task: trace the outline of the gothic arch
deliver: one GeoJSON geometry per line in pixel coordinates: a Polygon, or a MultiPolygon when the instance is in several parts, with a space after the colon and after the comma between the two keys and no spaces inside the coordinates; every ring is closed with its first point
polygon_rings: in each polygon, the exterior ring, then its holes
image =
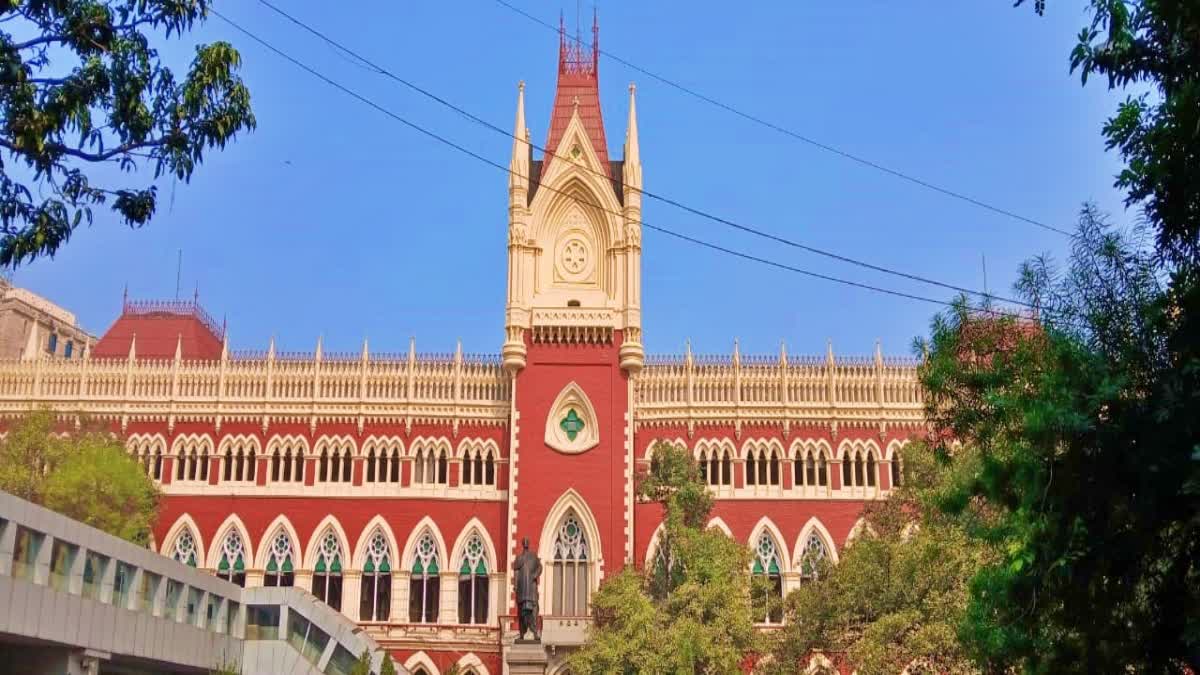
{"type": "Polygon", "coordinates": [[[718,517],[712,517],[706,525],[705,529],[718,529],[731,539],[733,539],[732,531],[722,518],[718,517]]]}
{"type": "Polygon", "coordinates": [[[236,531],[241,537],[246,561],[254,561],[254,552],[257,547],[256,542],[252,540],[244,523],[237,514],[230,514],[217,529],[211,545],[208,551],[206,569],[216,569],[219,564],[222,549],[225,538],[231,530],[236,531]]]}
{"type": "Polygon", "coordinates": [[[350,549],[346,533],[338,519],[332,515],[328,515],[319,522],[310,535],[306,546],[303,561],[303,569],[312,569],[318,555],[324,533],[328,530],[332,530],[337,538],[343,555],[349,556],[350,549]]]}
{"type": "Polygon", "coordinates": [[[453,450],[450,440],[443,436],[439,437],[433,436],[421,436],[412,440],[409,444],[409,456],[416,456],[418,452],[423,449],[441,450],[445,452],[448,459],[453,454],[453,450]]]}
{"type": "Polygon", "coordinates": [[[341,435],[323,435],[318,438],[314,446],[314,454],[319,455],[322,450],[328,450],[331,452],[341,452],[348,448],[351,456],[356,458],[359,454],[358,447],[353,438],[347,434],[341,435]]]}
{"type": "Polygon", "coordinates": [[[744,458],[748,457],[749,453],[756,450],[764,456],[769,457],[771,452],[777,453],[774,455],[780,459],[784,458],[784,450],[782,444],[778,439],[770,438],[748,438],[743,444],[738,456],[744,458]]]}
{"type": "Polygon", "coordinates": [[[570,381],[557,395],[546,418],[544,438],[546,445],[560,452],[571,454],[582,453],[598,445],[600,441],[598,416],[589,398],[584,391],[575,381],[570,381]],[[568,423],[575,426],[567,427],[568,423]]]}
{"type": "Polygon", "coordinates": [[[414,560],[414,552],[421,535],[428,531],[432,537],[437,548],[440,567],[444,568],[450,563],[444,538],[438,527],[431,517],[425,516],[411,530],[401,554],[402,565],[399,570],[406,572],[412,569],[414,560]]]}
{"type": "MultiPolygon", "coordinates": [[[[558,499],[548,512],[546,517],[538,544],[538,556],[543,561],[552,560],[554,556],[554,540],[559,527],[568,512],[573,511],[578,519],[588,542],[588,547],[592,554],[592,560],[599,568],[603,569],[603,550],[599,527],[591,510],[584,499],[572,488],[568,488],[558,499]]],[[[543,590],[548,584],[542,584],[543,590]]]]}
{"type": "Polygon", "coordinates": [[[360,533],[351,557],[352,569],[361,570],[366,561],[368,548],[372,537],[377,530],[382,532],[389,548],[389,553],[391,561],[400,561],[401,557],[398,552],[396,538],[387,520],[380,515],[376,515],[368,522],[360,533]]]}
{"type": "Polygon", "coordinates": [[[686,451],[688,446],[685,440],[678,437],[674,439],[660,438],[651,440],[646,446],[644,453],[643,459],[647,461],[653,460],[653,452],[656,445],[664,443],[686,451]]]}
{"type": "Polygon", "coordinates": [[[476,675],[490,675],[490,672],[480,658],[475,653],[471,652],[463,655],[456,664],[460,672],[466,673],[468,668],[476,675]]]}
{"type": "Polygon", "coordinates": [[[493,573],[497,571],[499,566],[499,560],[490,534],[487,529],[477,517],[473,517],[466,524],[460,532],[451,550],[451,557],[446,561],[447,569],[457,570],[467,542],[472,533],[478,534],[483,542],[489,565],[489,571],[493,573]]]}
{"type": "Polygon", "coordinates": [[[228,449],[242,445],[248,449],[254,451],[256,455],[261,455],[261,445],[259,440],[256,436],[249,434],[223,435],[217,450],[218,455],[223,455],[228,449]]]}
{"type": "Polygon", "coordinates": [[[213,441],[211,436],[205,432],[200,434],[184,434],[175,437],[171,445],[170,455],[178,458],[184,450],[196,450],[207,449],[210,455],[213,453],[213,441]]]}
{"type": "Polygon", "coordinates": [[[143,452],[152,451],[157,449],[166,454],[167,446],[165,438],[161,433],[136,433],[129,436],[126,441],[126,448],[132,453],[137,454],[139,450],[143,452]]]}
{"type": "Polygon", "coordinates": [[[895,439],[888,443],[884,457],[885,460],[890,461],[894,459],[897,453],[902,451],[911,441],[911,439],[906,438],[904,439],[895,439]]]}
{"type": "Polygon", "coordinates": [[[404,669],[411,673],[415,671],[418,667],[424,668],[429,675],[441,675],[440,671],[426,652],[422,650],[414,653],[403,664],[404,669]]]}
{"type": "Polygon", "coordinates": [[[836,455],[836,459],[840,460],[844,459],[848,451],[853,450],[857,450],[873,454],[876,461],[880,460],[882,454],[878,445],[873,439],[846,439],[839,444],[836,455]]]}
{"type": "Polygon", "coordinates": [[[830,447],[829,443],[824,439],[797,439],[791,444],[788,455],[793,459],[798,459],[802,458],[805,451],[823,453],[827,460],[833,459],[834,454],[830,447]]]}
{"type": "Polygon", "coordinates": [[[459,458],[464,458],[467,452],[472,451],[481,452],[491,450],[493,458],[499,459],[499,450],[498,445],[494,439],[472,438],[464,438],[459,443],[455,451],[453,456],[459,458]]]}
{"type": "Polygon", "coordinates": [[[699,460],[702,452],[709,451],[719,453],[723,451],[728,452],[731,459],[737,457],[737,451],[732,441],[722,438],[704,438],[697,441],[693,450],[693,455],[699,460]]]}
{"type": "MultiPolygon", "coordinates": [[[[648,543],[644,559],[644,570],[649,570],[653,568],[654,557],[657,553],[658,548],[665,528],[665,523],[659,523],[652,535],[648,543]]],[[[713,526],[711,520],[709,527],[713,526]]]]}
{"type": "Polygon", "coordinates": [[[390,452],[393,450],[398,450],[401,457],[407,456],[404,442],[400,436],[388,436],[372,435],[365,439],[362,445],[362,454],[365,455],[368,450],[373,449],[377,452],[384,451],[390,452]]]}
{"type": "Polygon", "coordinates": [[[298,434],[280,435],[277,434],[270,437],[266,445],[266,453],[269,455],[278,449],[289,448],[299,448],[302,455],[306,457],[310,455],[310,446],[307,439],[303,436],[298,434]]]}
{"type": "Polygon", "coordinates": [[[774,540],[776,551],[780,558],[781,569],[785,571],[791,571],[791,563],[790,554],[786,546],[786,540],[779,529],[768,516],[762,516],[751,531],[748,544],[753,551],[756,547],[761,535],[765,532],[774,540]]]}
{"type": "Polygon", "coordinates": [[[802,528],[794,546],[792,556],[792,561],[801,561],[805,544],[810,534],[816,533],[824,544],[831,563],[836,565],[839,561],[839,554],[832,535],[818,517],[810,518],[802,528]]]}
{"type": "Polygon", "coordinates": [[[194,540],[197,554],[197,567],[204,567],[207,560],[205,546],[200,529],[188,512],[179,516],[163,538],[159,554],[168,557],[172,557],[176,541],[182,532],[189,531],[194,540]]]}
{"type": "Polygon", "coordinates": [[[281,530],[287,534],[292,544],[292,550],[297,559],[293,563],[298,569],[300,565],[300,539],[296,530],[286,515],[281,514],[274,519],[265,529],[254,559],[254,569],[265,569],[270,552],[272,542],[276,534],[281,530]]]}

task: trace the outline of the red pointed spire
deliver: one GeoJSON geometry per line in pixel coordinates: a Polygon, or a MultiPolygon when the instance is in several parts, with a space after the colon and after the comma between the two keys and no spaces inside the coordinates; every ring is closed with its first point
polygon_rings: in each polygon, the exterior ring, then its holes
{"type": "MultiPolygon", "coordinates": [[[[563,18],[560,11],[560,46],[558,79],[548,138],[545,147],[550,154],[556,154],[567,126],[577,106],[585,129],[604,172],[610,175],[610,168],[598,89],[598,17],[594,10],[591,45],[586,45],[578,38],[568,39],[563,18]]],[[[554,158],[547,156],[547,166],[554,158]]]]}

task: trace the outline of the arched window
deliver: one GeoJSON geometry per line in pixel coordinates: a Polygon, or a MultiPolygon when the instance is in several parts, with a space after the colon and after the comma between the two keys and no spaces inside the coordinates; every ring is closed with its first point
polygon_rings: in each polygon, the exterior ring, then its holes
{"type": "Polygon", "coordinates": [[[745,481],[748,486],[756,485],[757,478],[755,453],[753,450],[748,453],[745,465],[746,476],[745,481]]]}
{"type": "Polygon", "coordinates": [[[329,477],[329,458],[327,449],[322,449],[320,455],[319,461],[318,482],[327,482],[329,477]]]}
{"type": "Polygon", "coordinates": [[[568,512],[559,528],[554,545],[552,567],[553,598],[552,613],[559,616],[586,616],[590,592],[589,575],[590,557],[588,543],[578,519],[573,512],[568,512]]]}
{"type": "Polygon", "coordinates": [[[155,481],[161,481],[163,476],[162,471],[162,449],[159,447],[155,447],[153,455],[153,465],[152,476],[155,481]]]}
{"type": "Polygon", "coordinates": [[[866,461],[866,481],[867,485],[872,487],[876,485],[876,473],[877,475],[876,464],[874,454],[868,451],[866,461]]]}
{"type": "Polygon", "coordinates": [[[731,485],[732,481],[731,466],[729,451],[725,448],[709,448],[701,451],[699,461],[701,476],[705,483],[711,486],[731,485]]]}
{"type": "Polygon", "coordinates": [[[175,539],[172,556],[174,560],[181,562],[194,568],[197,567],[197,554],[195,538],[189,529],[183,529],[175,539]]]}
{"type": "Polygon", "coordinates": [[[757,578],[753,588],[753,604],[757,617],[762,617],[762,621],[768,623],[778,623],[782,621],[782,567],[775,541],[767,532],[763,532],[760,536],[755,549],[755,555],[752,567],[752,574],[757,578]]]}
{"type": "Polygon", "coordinates": [[[400,452],[398,448],[394,448],[391,452],[389,466],[389,482],[398,483],[400,482],[400,452]]]}
{"type": "Polygon", "coordinates": [[[352,450],[348,445],[342,448],[342,482],[349,483],[352,481],[352,450]]]}
{"type": "Polygon", "coordinates": [[[316,562],[313,569],[312,593],[336,611],[341,609],[342,589],[342,550],[335,533],[331,529],[326,531],[321,539],[316,562]]]}
{"type": "MultiPolygon", "coordinates": [[[[200,482],[208,482],[209,462],[209,449],[207,445],[202,445],[199,450],[198,455],[198,460],[199,468],[198,473],[200,482]]],[[[197,457],[197,453],[193,453],[193,459],[197,457]]],[[[193,474],[195,474],[195,461],[193,467],[193,474]]]]}
{"type": "Polygon", "coordinates": [[[377,465],[377,460],[375,448],[372,447],[367,450],[365,461],[365,482],[369,483],[373,483],[377,481],[377,475],[376,471],[377,465]]]}
{"type": "Polygon", "coordinates": [[[465,546],[459,571],[458,600],[459,624],[482,624],[488,622],[489,594],[489,577],[484,542],[478,534],[474,532],[468,540],[465,546]]]}
{"type": "Polygon", "coordinates": [[[802,579],[806,581],[815,580],[820,575],[829,556],[824,542],[816,532],[811,532],[808,536],[801,551],[800,568],[802,579]]]}
{"type": "Polygon", "coordinates": [[[391,579],[390,550],[387,539],[382,531],[377,529],[372,535],[369,541],[365,562],[363,567],[360,600],[360,621],[386,621],[390,619],[391,605],[391,579]]]}
{"type": "Polygon", "coordinates": [[[264,586],[294,586],[294,551],[291,538],[285,531],[280,530],[270,542],[270,548],[265,569],[264,586]]]}
{"type": "Polygon", "coordinates": [[[445,450],[426,446],[419,448],[416,454],[414,466],[414,483],[421,484],[448,484],[447,467],[447,460],[445,450]]]}
{"type": "Polygon", "coordinates": [[[282,478],[281,470],[283,462],[281,449],[276,448],[271,455],[271,461],[270,480],[273,482],[279,482],[282,478]]]}
{"type": "Polygon", "coordinates": [[[902,463],[900,452],[898,450],[893,452],[892,459],[890,465],[891,485],[893,489],[903,484],[902,463]]]}
{"type": "Polygon", "coordinates": [[[410,580],[409,609],[409,620],[413,623],[435,623],[438,618],[440,586],[440,569],[435,541],[430,533],[426,532],[419,539],[416,546],[410,580]]]}
{"type": "Polygon", "coordinates": [[[243,539],[236,530],[231,528],[221,544],[221,556],[217,568],[217,576],[240,586],[245,586],[245,555],[243,539]]]}
{"type": "Polygon", "coordinates": [[[804,450],[802,455],[797,456],[794,470],[796,486],[812,487],[828,485],[828,465],[824,450],[810,448],[804,450]]]}
{"type": "Polygon", "coordinates": [[[491,448],[486,446],[479,448],[469,448],[464,452],[463,465],[463,478],[462,483],[466,485],[495,485],[495,460],[491,448]]]}
{"type": "Polygon", "coordinates": [[[780,479],[780,456],[774,447],[750,447],[746,453],[746,485],[751,486],[755,485],[764,486],[770,486],[779,485],[780,479]]]}

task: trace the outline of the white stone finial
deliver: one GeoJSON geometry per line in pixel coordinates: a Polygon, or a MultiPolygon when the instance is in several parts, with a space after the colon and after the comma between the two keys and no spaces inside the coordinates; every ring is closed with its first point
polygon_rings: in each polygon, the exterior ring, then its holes
{"type": "Polygon", "coordinates": [[[529,135],[525,117],[524,94],[524,85],[523,81],[519,83],[517,108],[513,134],[514,140],[511,160],[509,169],[510,173],[509,183],[510,190],[522,189],[528,191],[530,170],[529,161],[530,156],[529,135]]]}
{"type": "Polygon", "coordinates": [[[177,363],[181,361],[182,357],[182,335],[180,332],[177,337],[177,343],[175,352],[174,357],[174,361],[177,363]]]}
{"type": "Polygon", "coordinates": [[[364,337],[362,348],[361,357],[364,362],[369,359],[369,351],[368,338],[364,337]]]}
{"type": "Polygon", "coordinates": [[[415,360],[416,353],[415,344],[415,336],[410,336],[409,355],[409,360],[415,360]]]}
{"type": "Polygon", "coordinates": [[[268,351],[268,359],[274,360],[276,353],[276,339],[274,334],[270,336],[268,351]]]}
{"type": "Polygon", "coordinates": [[[129,347],[128,360],[131,362],[136,360],[136,332],[131,336],[130,349],[129,347]]]}
{"type": "Polygon", "coordinates": [[[458,363],[462,361],[463,352],[462,351],[462,345],[461,338],[456,339],[456,348],[454,358],[455,362],[458,363]]]}
{"type": "Polygon", "coordinates": [[[314,356],[317,361],[321,360],[323,355],[323,335],[319,334],[317,340],[314,356]]]}
{"type": "Polygon", "coordinates": [[[883,359],[881,345],[881,340],[877,338],[875,344],[875,361],[877,365],[882,365],[883,359]]]}
{"type": "Polygon", "coordinates": [[[827,340],[827,362],[832,365],[835,361],[831,338],[827,340]]]}
{"type": "Polygon", "coordinates": [[[780,362],[787,364],[787,354],[786,341],[781,339],[780,344],[780,362]]]}
{"type": "Polygon", "coordinates": [[[733,345],[733,351],[732,355],[734,362],[740,362],[740,352],[739,339],[735,337],[733,345]]]}
{"type": "Polygon", "coordinates": [[[623,164],[623,181],[626,187],[636,190],[640,190],[642,186],[642,177],[640,157],[640,145],[638,132],[636,106],[635,85],[631,83],[629,89],[629,115],[627,125],[623,164]]]}
{"type": "Polygon", "coordinates": [[[228,330],[223,331],[222,339],[222,343],[221,360],[223,361],[228,360],[229,354],[229,345],[228,330]]]}

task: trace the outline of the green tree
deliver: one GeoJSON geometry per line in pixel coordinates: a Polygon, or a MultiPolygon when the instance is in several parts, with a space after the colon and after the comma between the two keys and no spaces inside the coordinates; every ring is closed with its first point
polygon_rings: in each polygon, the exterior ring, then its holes
{"type": "Polygon", "coordinates": [[[658,502],[663,507],[664,527],[657,563],[645,574],[628,567],[606,581],[592,599],[593,623],[587,642],[568,658],[572,673],[591,674],[736,673],[747,656],[761,650],[761,638],[754,628],[748,549],[715,530],[704,529],[713,502],[689,453],[662,442],[654,447],[652,469],[639,479],[639,498],[658,502]]]}
{"type": "Polygon", "coordinates": [[[99,184],[93,180],[100,166],[112,165],[129,174],[142,162],[153,166],[155,179],[166,174],[187,182],[207,150],[220,147],[255,125],[248,90],[236,74],[241,56],[224,41],[197,47],[190,69],[182,80],[162,64],[151,37],[177,38],[207,16],[211,0],[12,0],[0,4],[0,148],[7,149],[11,164],[0,159],[0,265],[14,266],[42,255],[53,255],[82,222],[93,223],[93,207],[108,205],[123,223],[136,228],[146,224],[156,211],[156,186],[130,187],[99,184]]]}
{"type": "Polygon", "coordinates": [[[370,654],[368,650],[364,650],[358,658],[350,672],[350,675],[372,675],[371,671],[370,654]]]}
{"type": "Polygon", "coordinates": [[[1180,672],[1184,663],[1200,669],[1200,519],[1200,447],[1196,439],[1194,373],[1196,361],[1175,342],[1181,315],[1152,252],[1137,246],[1138,232],[1121,236],[1092,207],[1084,207],[1069,263],[1061,271],[1045,258],[1026,263],[1017,286],[1018,294],[1041,307],[1041,322],[979,314],[962,305],[935,319],[920,376],[927,393],[926,411],[944,453],[947,439],[954,438],[979,450],[978,466],[939,496],[939,506],[952,515],[979,508],[989,515],[968,529],[973,540],[994,547],[1001,555],[974,575],[960,636],[969,652],[988,670],[1020,669],[1032,673],[1180,672]]]}
{"type": "Polygon", "coordinates": [[[900,672],[949,674],[978,672],[956,635],[967,610],[969,581],[984,562],[993,556],[989,546],[980,546],[967,535],[966,522],[985,516],[974,510],[960,517],[943,515],[936,506],[938,495],[977,468],[977,455],[966,447],[940,462],[928,445],[913,442],[904,449],[904,482],[887,500],[867,505],[863,515],[867,525],[852,545],[843,549],[838,565],[818,564],[813,578],[786,598],[786,624],[775,643],[767,670],[780,675],[795,673],[807,666],[814,652],[845,656],[860,675],[893,675],[900,672]]]}
{"type": "Polygon", "coordinates": [[[0,442],[0,489],[127,540],[141,544],[147,543],[158,508],[160,492],[143,468],[112,435],[96,430],[87,430],[61,437],[54,433],[54,416],[44,409],[19,420],[0,442]]]}
{"type": "Polygon", "coordinates": [[[396,675],[396,669],[391,657],[385,653],[385,654],[380,671],[380,675],[396,675]]]}

